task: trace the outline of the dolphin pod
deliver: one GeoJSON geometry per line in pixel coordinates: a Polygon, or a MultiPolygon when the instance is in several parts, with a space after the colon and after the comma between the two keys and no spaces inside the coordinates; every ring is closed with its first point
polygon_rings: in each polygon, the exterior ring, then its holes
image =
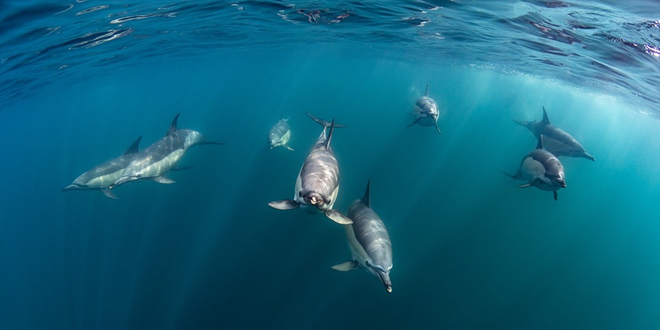
{"type": "MultiPolygon", "coordinates": [[[[295,182],[293,198],[270,202],[268,206],[280,210],[290,210],[301,207],[325,214],[328,218],[344,227],[352,259],[331,267],[336,271],[347,271],[362,268],[377,277],[388,292],[392,292],[391,270],[393,266],[392,257],[392,245],[389,234],[381,218],[371,207],[371,179],[367,183],[363,197],[354,201],[345,215],[336,210],[334,206],[338,196],[340,184],[340,168],[330,143],[336,128],[346,127],[335,122],[334,118],[329,122],[307,113],[310,118],[322,126],[322,130],[302,164],[295,182]]],[[[142,137],[137,138],[124,154],[103,163],[78,176],[73,183],[65,187],[62,191],[79,190],[98,190],[108,197],[117,198],[110,190],[127,182],[149,180],[167,184],[175,182],[165,176],[168,172],[177,169],[180,160],[190,148],[197,145],[210,144],[223,144],[209,141],[198,131],[177,128],[178,113],[163,137],[142,151],[137,150],[142,137]]],[[[536,148],[526,154],[519,164],[515,174],[502,173],[516,180],[526,181],[519,188],[535,187],[544,191],[551,191],[556,201],[558,190],[566,188],[566,176],[559,156],[581,157],[594,160],[571,135],[550,124],[544,106],[542,121],[515,122],[528,128],[537,138],[536,148]]],[[[416,101],[416,119],[411,125],[434,126],[439,133],[437,103],[428,97],[428,84],[425,95],[416,101]]],[[[295,151],[289,145],[291,130],[286,119],[280,119],[270,130],[268,136],[268,149],[282,147],[295,151]]]]}

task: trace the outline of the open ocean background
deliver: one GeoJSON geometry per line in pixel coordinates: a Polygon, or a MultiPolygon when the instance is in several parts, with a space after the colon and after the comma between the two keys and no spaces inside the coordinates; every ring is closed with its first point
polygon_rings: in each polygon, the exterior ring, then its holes
{"type": "Polygon", "coordinates": [[[9,1],[0,1],[0,188],[0,329],[660,329],[660,121],[660,6],[653,0],[613,1],[301,1],[9,1]],[[387,225],[393,246],[392,294],[387,293],[378,279],[365,271],[337,272],[329,268],[351,258],[342,226],[300,210],[280,211],[268,207],[267,202],[291,197],[299,167],[322,129],[303,112],[351,126],[336,130],[331,143],[341,168],[341,187],[335,208],[345,213],[352,201],[362,196],[367,180],[372,179],[372,206],[387,225]],[[138,136],[143,136],[140,151],[163,136],[179,111],[179,127],[199,130],[209,139],[227,145],[194,147],[180,163],[194,168],[168,174],[176,183],[135,182],[113,189],[120,200],[112,200],[95,191],[60,191],[81,173],[124,152],[138,136]],[[545,105],[552,123],[573,135],[597,161],[562,157],[568,185],[554,202],[552,194],[535,188],[521,189],[499,170],[514,173],[522,157],[537,144],[531,133],[511,120],[540,120],[545,105]],[[440,134],[432,127],[412,126],[410,112],[427,85],[441,109],[440,134]],[[269,126],[289,116],[294,152],[283,149],[265,150],[269,126]]]}

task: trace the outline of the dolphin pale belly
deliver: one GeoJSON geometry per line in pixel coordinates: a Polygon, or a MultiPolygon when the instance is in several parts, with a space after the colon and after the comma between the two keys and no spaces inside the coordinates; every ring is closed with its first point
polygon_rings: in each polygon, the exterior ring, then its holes
{"type": "Polygon", "coordinates": [[[370,181],[368,181],[367,187],[363,198],[353,202],[348,211],[348,217],[352,219],[353,224],[345,226],[347,238],[353,259],[338,265],[333,266],[332,268],[339,271],[347,271],[361,267],[365,269],[381,280],[387,291],[392,293],[392,285],[389,274],[393,266],[392,259],[392,246],[388,232],[384,224],[378,215],[372,209],[370,203],[370,181]]]}
{"type": "Polygon", "coordinates": [[[115,182],[108,187],[111,189],[122,184],[133,181],[144,180],[151,180],[165,184],[170,184],[175,182],[164,176],[169,171],[175,169],[178,162],[189,149],[194,146],[204,144],[223,144],[221,143],[207,141],[202,134],[194,130],[182,129],[177,129],[177,123],[179,115],[178,113],[172,122],[166,135],[162,138],[138,154],[136,158],[130,163],[115,182]]]}
{"type": "Polygon", "coordinates": [[[315,144],[307,156],[298,174],[295,185],[294,198],[271,202],[268,205],[274,208],[281,210],[288,210],[297,208],[300,206],[312,206],[324,213],[327,217],[336,222],[342,224],[349,224],[353,222],[350,219],[339,212],[333,209],[339,190],[339,166],[330,144],[335,127],[344,127],[341,125],[336,125],[334,121],[328,122],[308,114],[313,120],[324,127],[315,144]],[[326,129],[330,126],[330,130],[326,138],[326,129]]]}
{"type": "Polygon", "coordinates": [[[415,121],[406,127],[410,127],[416,124],[427,127],[434,126],[440,134],[441,132],[437,125],[437,121],[439,117],[439,112],[437,104],[432,98],[428,97],[428,85],[427,83],[425,96],[421,97],[416,101],[415,108],[413,114],[415,117],[415,121]]]}
{"type": "Polygon", "coordinates": [[[93,168],[77,177],[72,184],[62,189],[63,191],[78,190],[99,190],[106,196],[110,198],[117,199],[117,197],[109,190],[109,186],[113,183],[120,177],[124,170],[139,154],[138,149],[142,137],[138,137],[128,149],[121,156],[107,161],[93,168]]]}
{"type": "Polygon", "coordinates": [[[514,179],[527,181],[527,183],[517,186],[521,188],[531,187],[533,186],[546,191],[552,191],[555,200],[557,200],[557,191],[562,188],[566,188],[565,175],[563,166],[556,156],[555,156],[543,148],[544,135],[539,137],[536,149],[528,153],[523,159],[516,173],[512,175],[502,172],[506,175],[514,179]]]}
{"type": "Polygon", "coordinates": [[[544,148],[557,157],[563,156],[584,158],[595,161],[595,158],[586,152],[582,145],[572,136],[566,132],[550,124],[545,106],[543,108],[543,117],[541,121],[520,121],[514,120],[514,122],[529,129],[537,139],[542,135],[544,136],[544,148]]]}
{"type": "Polygon", "coordinates": [[[294,149],[287,145],[291,137],[291,131],[287,121],[289,119],[281,119],[274,125],[273,125],[269,131],[268,136],[269,150],[278,147],[284,147],[289,150],[294,151],[294,149]]]}

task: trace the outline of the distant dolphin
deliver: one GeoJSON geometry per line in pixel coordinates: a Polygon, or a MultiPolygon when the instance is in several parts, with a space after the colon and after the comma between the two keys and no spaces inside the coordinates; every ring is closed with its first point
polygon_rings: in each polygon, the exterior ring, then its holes
{"type": "Polygon", "coordinates": [[[528,153],[523,159],[515,175],[512,175],[502,172],[506,175],[514,179],[528,181],[528,183],[519,185],[518,188],[525,188],[534,186],[541,190],[552,191],[555,200],[557,200],[557,191],[561,188],[566,188],[565,175],[563,166],[559,160],[552,154],[543,148],[544,135],[540,135],[536,149],[528,153]]]}
{"type": "Polygon", "coordinates": [[[165,184],[170,184],[175,182],[163,175],[169,171],[175,169],[178,162],[188,149],[196,145],[205,144],[224,144],[220,143],[207,141],[202,134],[194,130],[182,129],[177,129],[177,123],[179,115],[177,113],[166,135],[143,151],[128,165],[121,175],[114,183],[109,186],[110,189],[127,182],[139,180],[151,180],[165,184]]]}
{"type": "Polygon", "coordinates": [[[392,293],[392,285],[389,274],[393,266],[392,259],[392,246],[388,232],[384,224],[378,215],[372,209],[370,203],[370,179],[363,197],[353,202],[348,211],[348,217],[353,220],[353,224],[345,226],[347,238],[353,259],[344,263],[333,266],[332,268],[339,271],[347,271],[362,267],[380,279],[388,292],[392,293]]]}
{"type": "Polygon", "coordinates": [[[269,149],[272,149],[281,146],[286,148],[289,150],[293,151],[295,150],[288,145],[291,135],[290,127],[287,123],[288,119],[281,119],[274,125],[273,125],[269,131],[268,135],[269,149]]]}
{"type": "Polygon", "coordinates": [[[140,135],[126,151],[125,153],[118,157],[107,161],[93,168],[77,177],[72,184],[62,189],[63,191],[78,190],[100,190],[106,196],[110,198],[117,199],[117,197],[107,188],[119,178],[124,170],[138,155],[138,147],[142,137],[140,135]]]}
{"type": "Polygon", "coordinates": [[[576,139],[566,132],[550,124],[545,107],[543,107],[543,119],[540,121],[520,121],[514,120],[514,122],[529,129],[534,135],[538,139],[540,135],[545,135],[544,148],[556,156],[580,157],[595,161],[594,157],[587,153],[581,144],[576,139]]]}
{"type": "Polygon", "coordinates": [[[324,212],[327,217],[340,224],[352,224],[352,220],[337,211],[332,209],[337,197],[339,189],[339,170],[338,163],[330,146],[330,143],[333,133],[335,127],[343,127],[343,125],[336,125],[333,118],[331,123],[313,116],[307,113],[312,119],[323,126],[323,130],[308,155],[301,168],[296,181],[293,201],[289,199],[278,201],[269,202],[269,206],[281,210],[289,210],[297,208],[301,205],[306,206],[311,205],[324,212]],[[326,127],[330,127],[329,133],[326,139],[326,127]]]}
{"type": "Polygon", "coordinates": [[[416,124],[427,127],[434,126],[440,134],[441,132],[437,125],[437,121],[439,117],[439,112],[437,103],[433,99],[428,96],[428,85],[427,83],[425,96],[419,98],[416,102],[416,106],[413,113],[416,117],[413,123],[406,127],[410,127],[416,124]]]}

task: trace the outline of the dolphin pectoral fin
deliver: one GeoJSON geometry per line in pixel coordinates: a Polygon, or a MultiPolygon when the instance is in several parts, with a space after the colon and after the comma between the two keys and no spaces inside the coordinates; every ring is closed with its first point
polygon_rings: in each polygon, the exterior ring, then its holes
{"type": "Polygon", "coordinates": [[[331,210],[327,210],[324,212],[326,216],[335,222],[339,224],[345,225],[349,225],[353,223],[353,221],[349,218],[339,212],[335,210],[329,209],[331,210]]]}
{"type": "Polygon", "coordinates": [[[118,198],[111,190],[107,189],[101,189],[100,191],[107,197],[113,199],[118,199],[118,198]]]}
{"type": "Polygon", "coordinates": [[[276,209],[281,210],[290,210],[298,208],[300,204],[296,201],[287,199],[288,200],[275,201],[268,203],[269,206],[276,209]]]}
{"type": "Polygon", "coordinates": [[[417,118],[416,118],[414,122],[407,126],[405,127],[408,128],[416,124],[420,121],[421,117],[417,118]]]}
{"type": "Polygon", "coordinates": [[[439,128],[437,125],[438,124],[434,124],[435,127],[440,134],[442,134],[441,130],[439,128]]]}
{"type": "Polygon", "coordinates": [[[553,196],[555,201],[557,201],[558,196],[557,191],[553,191],[553,196]]]}
{"type": "Polygon", "coordinates": [[[516,187],[521,188],[526,188],[533,187],[534,185],[530,183],[527,183],[519,185],[516,187]]]}
{"type": "Polygon", "coordinates": [[[514,175],[509,174],[501,170],[500,171],[500,172],[509,177],[515,180],[516,179],[518,178],[514,175]]]}
{"type": "Polygon", "coordinates": [[[285,145],[285,148],[291,151],[295,151],[295,150],[287,145],[285,145]]]}
{"type": "Polygon", "coordinates": [[[354,260],[351,260],[346,262],[332,266],[331,268],[335,270],[344,272],[353,270],[358,268],[358,262],[354,260]]]}
{"type": "Polygon", "coordinates": [[[171,184],[175,183],[175,181],[170,179],[166,177],[161,175],[161,176],[154,177],[152,180],[162,184],[171,184]]]}

